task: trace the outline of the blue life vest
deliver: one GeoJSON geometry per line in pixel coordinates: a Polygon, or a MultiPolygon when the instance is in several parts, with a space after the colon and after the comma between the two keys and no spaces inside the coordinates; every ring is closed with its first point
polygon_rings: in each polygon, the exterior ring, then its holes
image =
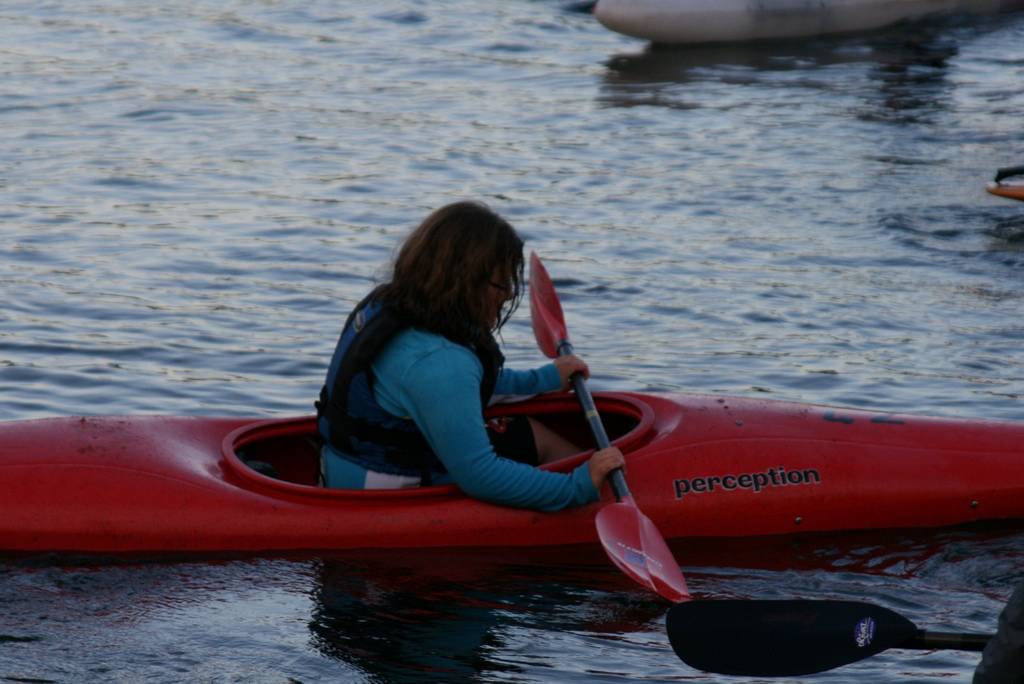
{"type": "MultiPolygon", "coordinates": [[[[433,475],[447,472],[412,419],[396,417],[380,406],[373,393],[374,379],[371,364],[376,355],[400,332],[411,326],[392,309],[368,297],[355,308],[346,322],[333,355],[319,399],[316,403],[319,434],[339,455],[369,470],[396,475],[419,476],[424,485],[430,484],[433,475]]],[[[484,372],[481,387],[481,406],[489,403],[504,358],[490,335],[483,344],[472,350],[483,364],[484,372]]]]}

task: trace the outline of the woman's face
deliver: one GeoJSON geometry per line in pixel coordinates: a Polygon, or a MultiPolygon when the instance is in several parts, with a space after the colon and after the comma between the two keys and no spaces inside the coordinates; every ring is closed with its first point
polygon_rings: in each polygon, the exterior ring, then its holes
{"type": "Polygon", "coordinates": [[[488,299],[491,324],[492,328],[498,324],[503,305],[513,297],[513,290],[510,276],[505,275],[504,269],[495,269],[492,273],[487,286],[488,290],[488,299]]]}

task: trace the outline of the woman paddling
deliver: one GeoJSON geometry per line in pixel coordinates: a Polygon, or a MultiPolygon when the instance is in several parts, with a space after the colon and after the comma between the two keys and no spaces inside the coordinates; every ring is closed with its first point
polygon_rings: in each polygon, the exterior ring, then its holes
{"type": "Polygon", "coordinates": [[[323,441],[321,473],[326,487],[364,489],[395,488],[454,482],[470,496],[510,506],[552,511],[593,502],[606,475],[624,462],[617,447],[596,452],[588,461],[566,475],[533,467],[577,453],[580,449],[535,420],[521,416],[484,423],[483,411],[493,397],[567,390],[572,373],[590,374],[586,364],[575,355],[530,371],[508,370],[494,337],[516,309],[522,294],[523,266],[522,241],[510,224],[480,202],[458,202],[433,211],[408,237],[399,250],[390,280],[374,289],[350,314],[335,350],[318,403],[318,429],[323,441]]]}

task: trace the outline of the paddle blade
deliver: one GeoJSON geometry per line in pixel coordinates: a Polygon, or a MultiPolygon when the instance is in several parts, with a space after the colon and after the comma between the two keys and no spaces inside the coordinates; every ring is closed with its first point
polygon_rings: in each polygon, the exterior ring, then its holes
{"type": "Polygon", "coordinates": [[[673,606],[667,616],[668,636],[675,652],[685,663],[699,670],[730,675],[761,676],[796,676],[817,673],[861,660],[907,641],[917,633],[915,625],[899,614],[882,607],[860,602],[815,600],[698,600],[673,606]]]}
{"type": "Polygon", "coordinates": [[[549,358],[557,358],[561,343],[568,340],[568,334],[561,305],[552,282],[543,264],[535,252],[531,252],[530,263],[530,306],[533,329],[539,348],[549,358]]]}
{"type": "Polygon", "coordinates": [[[605,550],[613,562],[627,575],[672,602],[688,601],[690,597],[685,580],[662,536],[653,523],[634,504],[630,498],[619,502],[606,505],[596,515],[596,524],[598,535],[605,550]]]}

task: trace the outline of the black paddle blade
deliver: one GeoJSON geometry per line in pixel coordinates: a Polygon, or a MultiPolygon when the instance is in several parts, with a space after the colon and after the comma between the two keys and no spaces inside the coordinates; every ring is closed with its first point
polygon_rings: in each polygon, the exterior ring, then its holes
{"type": "Polygon", "coordinates": [[[697,600],[675,605],[667,614],[667,629],[670,642],[680,659],[695,669],[729,675],[766,676],[795,676],[817,673],[864,659],[908,640],[918,632],[916,626],[901,615],[882,607],[860,602],[813,600],[697,600]]]}

